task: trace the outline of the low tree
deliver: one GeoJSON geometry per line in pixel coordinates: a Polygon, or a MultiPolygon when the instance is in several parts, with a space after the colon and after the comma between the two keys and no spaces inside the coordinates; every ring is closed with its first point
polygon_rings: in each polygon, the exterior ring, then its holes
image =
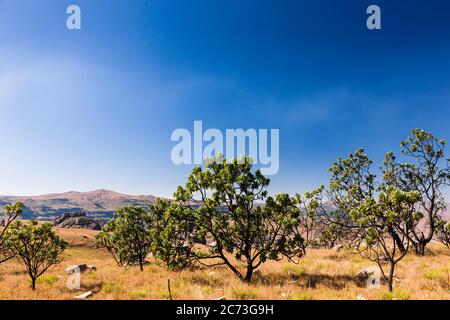
{"type": "Polygon", "coordinates": [[[36,280],[53,265],[58,264],[62,261],[61,255],[67,246],[67,242],[53,232],[53,224],[49,223],[39,224],[36,220],[32,220],[26,224],[19,221],[13,222],[5,235],[5,243],[7,250],[13,254],[25,267],[31,280],[31,287],[34,291],[36,287],[36,280]]]}
{"type": "Polygon", "coordinates": [[[251,158],[243,157],[229,162],[221,156],[206,162],[204,170],[200,167],[194,168],[184,188],[180,186],[175,194],[175,198],[189,209],[196,231],[198,235],[211,237],[214,244],[213,248],[208,252],[193,252],[196,261],[210,266],[215,265],[226,265],[237,277],[246,282],[250,282],[254,272],[260,265],[269,259],[274,260],[280,260],[283,256],[291,259],[302,255],[302,251],[299,246],[302,239],[291,237],[294,228],[298,222],[295,216],[290,215],[292,211],[282,212],[275,210],[271,210],[270,206],[262,206],[267,198],[267,193],[266,189],[270,180],[263,176],[259,170],[253,171],[251,158]],[[240,267],[243,262],[245,270],[243,272],[240,267]]]}
{"type": "Polygon", "coordinates": [[[393,290],[393,281],[396,264],[404,258],[407,253],[410,241],[408,239],[409,227],[415,224],[418,219],[419,215],[415,210],[415,205],[419,199],[419,195],[414,192],[406,192],[398,190],[396,187],[390,186],[379,195],[378,201],[372,198],[367,198],[362,204],[355,208],[350,213],[353,221],[358,225],[360,243],[357,247],[358,252],[370,260],[376,262],[380,269],[382,275],[388,285],[389,292],[393,290]],[[402,251],[398,245],[398,240],[399,236],[402,244],[402,251]],[[387,271],[383,267],[386,263],[389,267],[387,271]]]}
{"type": "Polygon", "coordinates": [[[152,213],[151,234],[153,240],[152,245],[152,252],[156,259],[163,261],[169,270],[180,270],[188,266],[192,263],[193,257],[191,253],[193,249],[195,238],[194,230],[190,215],[190,211],[183,206],[172,202],[168,200],[159,199],[153,204],[149,206],[152,213]]]}
{"type": "MultiPolygon", "coordinates": [[[[368,199],[373,199],[377,192],[375,183],[376,175],[371,172],[371,167],[373,163],[364,152],[364,149],[360,148],[354,154],[350,153],[347,159],[340,158],[328,169],[331,173],[329,196],[332,204],[336,210],[331,214],[336,218],[333,222],[348,229],[346,239],[354,239],[358,242],[358,236],[351,231],[358,232],[358,227],[349,214],[354,208],[356,208],[368,199]]],[[[405,248],[403,243],[395,230],[390,230],[400,251],[404,252],[405,248]]],[[[390,183],[390,181],[386,181],[385,185],[390,183]]]]}
{"type": "Polygon", "coordinates": [[[289,231],[292,227],[292,232],[288,237],[295,240],[294,244],[298,246],[298,249],[293,251],[296,255],[300,254],[305,255],[309,247],[316,245],[318,245],[320,237],[319,229],[325,214],[326,210],[322,202],[322,197],[324,186],[322,186],[310,192],[307,192],[303,195],[298,193],[291,197],[287,194],[284,193],[276,195],[275,198],[269,197],[266,202],[266,210],[295,220],[290,227],[289,231]]]}
{"type": "Polygon", "coordinates": [[[367,258],[377,263],[391,291],[395,266],[406,254],[409,248],[409,240],[408,235],[411,229],[420,218],[421,214],[416,211],[415,207],[420,198],[419,193],[399,190],[396,186],[390,185],[388,181],[383,181],[378,188],[374,187],[376,177],[371,171],[372,161],[368,158],[363,149],[360,149],[346,159],[338,159],[330,169],[332,176],[330,182],[330,198],[341,218],[337,223],[345,222],[341,225],[347,228],[351,235],[350,245],[367,258]],[[389,263],[389,271],[385,272],[383,268],[384,263],[389,263]]]}
{"type": "Polygon", "coordinates": [[[115,230],[115,226],[116,222],[112,219],[108,224],[103,227],[101,232],[96,235],[95,240],[96,247],[101,248],[105,248],[111,255],[119,267],[123,267],[124,263],[121,259],[119,255],[119,248],[117,242],[113,241],[113,230],[115,230]]]}
{"type": "Polygon", "coordinates": [[[384,168],[384,180],[393,185],[396,185],[400,190],[417,192],[420,196],[419,206],[424,215],[420,223],[418,223],[410,230],[409,237],[417,255],[422,256],[425,254],[425,247],[432,240],[445,209],[445,203],[442,191],[444,187],[449,185],[450,177],[449,159],[445,159],[445,140],[436,137],[427,131],[416,129],[411,131],[411,135],[405,140],[401,142],[401,150],[411,163],[403,163],[398,161],[393,153],[387,153],[384,168]]]}
{"type": "Polygon", "coordinates": [[[8,229],[11,225],[19,216],[23,211],[24,204],[21,202],[17,202],[14,204],[10,204],[6,205],[3,209],[4,213],[3,214],[3,218],[0,214],[0,263],[7,261],[14,257],[11,252],[6,249],[4,245],[5,241],[5,235],[8,229]]]}
{"type": "Polygon", "coordinates": [[[111,253],[113,257],[120,266],[128,266],[139,265],[141,272],[143,268],[147,256],[151,250],[152,240],[150,229],[151,219],[150,213],[143,207],[128,206],[120,209],[115,213],[111,221],[103,227],[101,232],[96,237],[96,242],[97,246],[106,248],[111,253]]]}

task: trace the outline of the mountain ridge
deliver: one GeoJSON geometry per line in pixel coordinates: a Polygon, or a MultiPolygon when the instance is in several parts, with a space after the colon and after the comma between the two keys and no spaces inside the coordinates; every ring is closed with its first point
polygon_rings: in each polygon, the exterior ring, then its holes
{"type": "MultiPolygon", "coordinates": [[[[0,196],[0,209],[7,204],[19,201],[23,202],[25,206],[22,217],[26,219],[51,220],[56,217],[65,213],[84,212],[90,216],[102,219],[107,219],[111,218],[115,211],[122,207],[132,205],[144,206],[150,203],[154,203],[158,197],[151,195],[129,195],[106,189],[98,189],[98,190],[83,192],[75,191],[71,191],[60,193],[53,193],[31,196],[0,196]]],[[[450,203],[447,203],[447,209],[442,216],[450,221],[450,203]]]]}
{"type": "Polygon", "coordinates": [[[29,219],[33,218],[41,220],[50,220],[64,213],[71,212],[85,212],[89,215],[94,217],[107,219],[111,217],[118,208],[129,205],[135,205],[142,206],[156,201],[157,197],[152,195],[129,195],[116,192],[111,190],[101,189],[87,192],[70,191],[61,193],[54,193],[32,196],[0,196],[0,207],[13,202],[20,201],[24,203],[25,207],[22,217],[25,219],[29,219]]]}

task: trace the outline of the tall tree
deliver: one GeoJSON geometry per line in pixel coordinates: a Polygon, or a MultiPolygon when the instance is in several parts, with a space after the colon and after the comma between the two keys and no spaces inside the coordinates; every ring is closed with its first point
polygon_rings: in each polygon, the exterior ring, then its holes
{"type": "Polygon", "coordinates": [[[10,251],[6,250],[4,245],[5,241],[5,234],[11,225],[20,215],[23,211],[24,204],[21,202],[17,202],[14,204],[10,204],[6,205],[3,209],[4,210],[3,217],[0,216],[0,263],[10,260],[13,256],[10,251]]]}
{"type": "MultiPolygon", "coordinates": [[[[332,175],[330,182],[330,189],[329,193],[332,204],[337,210],[333,211],[331,219],[334,219],[335,224],[346,227],[348,238],[357,240],[359,238],[352,234],[352,231],[357,231],[357,227],[349,214],[355,208],[362,204],[368,199],[373,199],[376,195],[376,187],[375,183],[376,175],[371,172],[371,167],[373,163],[364,152],[364,149],[360,148],[354,154],[350,153],[347,159],[339,158],[329,169],[332,175]]],[[[399,249],[402,252],[406,250],[403,243],[395,230],[390,230],[399,249]]]]}
{"type": "Polygon", "coordinates": [[[405,140],[401,142],[401,152],[413,163],[406,163],[398,162],[393,153],[387,153],[384,165],[384,180],[389,184],[396,185],[400,190],[417,192],[420,196],[420,209],[424,214],[423,219],[410,230],[409,237],[417,255],[422,256],[425,254],[425,247],[432,240],[442,215],[446,206],[442,192],[444,187],[449,185],[450,175],[449,159],[445,159],[445,140],[437,138],[427,131],[416,129],[411,131],[411,135],[405,140]]]}
{"type": "Polygon", "coordinates": [[[194,168],[186,183],[185,187],[179,187],[175,194],[175,198],[190,209],[192,218],[198,233],[212,238],[215,246],[208,252],[194,252],[196,260],[207,265],[227,265],[237,277],[246,282],[250,282],[255,269],[267,260],[280,260],[284,256],[290,259],[301,256],[303,251],[299,247],[301,239],[291,236],[294,228],[298,221],[295,216],[291,216],[291,211],[285,212],[275,211],[263,204],[267,197],[266,189],[270,180],[263,176],[259,170],[253,171],[251,158],[243,157],[229,162],[221,156],[206,162],[204,170],[200,167],[194,168]],[[243,262],[244,270],[239,267],[243,262]]]}
{"type": "Polygon", "coordinates": [[[402,191],[395,187],[383,181],[377,189],[375,183],[376,176],[371,171],[372,161],[368,158],[363,149],[360,149],[346,159],[338,159],[330,169],[332,176],[330,182],[330,198],[340,214],[341,219],[337,223],[344,221],[344,226],[348,228],[352,239],[350,244],[361,254],[367,258],[377,263],[391,291],[395,266],[407,253],[410,241],[408,237],[411,227],[415,225],[421,216],[414,208],[419,199],[419,193],[402,191]],[[389,271],[385,272],[382,266],[386,261],[389,265],[389,271]]]}
{"type": "Polygon", "coordinates": [[[36,280],[53,265],[58,264],[62,261],[61,255],[67,246],[67,242],[54,233],[52,229],[53,224],[49,223],[39,224],[36,220],[32,220],[26,224],[23,224],[19,221],[15,221],[10,227],[5,236],[5,243],[7,248],[25,267],[31,280],[31,287],[34,291],[36,287],[36,280]]]}

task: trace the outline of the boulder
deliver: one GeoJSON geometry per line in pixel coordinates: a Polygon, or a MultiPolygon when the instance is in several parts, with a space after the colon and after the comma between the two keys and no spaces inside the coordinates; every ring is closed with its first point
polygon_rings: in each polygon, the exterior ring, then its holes
{"type": "Polygon", "coordinates": [[[86,292],[80,295],[74,297],[74,299],[79,300],[83,300],[87,298],[92,295],[92,291],[87,291],[89,292],[86,292]]]}
{"type": "Polygon", "coordinates": [[[370,288],[378,288],[378,284],[381,278],[381,272],[378,266],[369,266],[359,271],[356,275],[356,281],[359,286],[366,285],[370,288]]]}
{"type": "Polygon", "coordinates": [[[87,217],[86,212],[76,212],[74,213],[65,213],[57,217],[52,220],[56,227],[61,228],[78,228],[94,230],[101,230],[101,225],[100,221],[87,217]]]}
{"type": "Polygon", "coordinates": [[[96,271],[97,269],[96,267],[92,265],[81,264],[79,265],[72,265],[65,269],[65,272],[68,274],[77,273],[75,272],[80,272],[82,273],[88,270],[91,271],[96,271]]]}

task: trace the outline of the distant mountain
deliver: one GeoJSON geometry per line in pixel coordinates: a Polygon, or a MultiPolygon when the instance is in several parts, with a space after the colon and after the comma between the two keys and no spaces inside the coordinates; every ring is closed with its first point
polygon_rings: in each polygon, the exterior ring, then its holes
{"type": "MultiPolygon", "coordinates": [[[[127,195],[108,190],[101,189],[89,192],[78,192],[72,191],[64,193],[40,195],[38,196],[0,196],[0,213],[2,207],[7,204],[21,201],[26,205],[22,216],[25,220],[33,218],[41,220],[50,220],[64,213],[85,212],[89,216],[101,219],[107,219],[111,218],[115,211],[123,206],[134,205],[143,206],[156,201],[157,197],[150,195],[127,195]]],[[[448,203],[446,212],[444,214],[445,219],[450,220],[450,203],[448,203]]]]}
{"type": "Polygon", "coordinates": [[[122,194],[113,191],[105,190],[97,190],[89,192],[69,192],[57,194],[51,194],[36,196],[0,196],[0,207],[12,202],[20,201],[25,204],[25,209],[22,217],[25,219],[35,218],[41,220],[50,220],[57,216],[67,212],[85,212],[89,215],[94,217],[107,219],[111,217],[116,210],[124,206],[131,205],[144,205],[155,202],[157,197],[149,195],[139,195],[135,196],[122,194]]]}

